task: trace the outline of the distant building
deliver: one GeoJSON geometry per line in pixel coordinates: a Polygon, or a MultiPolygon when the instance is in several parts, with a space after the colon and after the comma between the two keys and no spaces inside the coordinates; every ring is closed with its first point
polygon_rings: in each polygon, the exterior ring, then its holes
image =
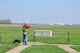
{"type": "Polygon", "coordinates": [[[64,24],[62,23],[56,23],[54,24],[64,26],[64,24]]]}
{"type": "Polygon", "coordinates": [[[50,26],[51,24],[51,26],[55,24],[51,23],[49,23],[50,26]]]}

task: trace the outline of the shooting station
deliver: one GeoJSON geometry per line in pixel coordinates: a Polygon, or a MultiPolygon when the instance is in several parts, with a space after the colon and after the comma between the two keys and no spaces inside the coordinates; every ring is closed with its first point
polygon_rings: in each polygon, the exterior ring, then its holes
{"type": "Polygon", "coordinates": [[[52,37],[52,30],[35,30],[34,33],[35,36],[45,36],[52,37]]]}

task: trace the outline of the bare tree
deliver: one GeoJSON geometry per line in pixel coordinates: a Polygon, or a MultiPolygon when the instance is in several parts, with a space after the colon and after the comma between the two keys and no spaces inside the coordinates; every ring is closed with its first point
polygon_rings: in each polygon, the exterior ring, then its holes
{"type": "Polygon", "coordinates": [[[9,18],[7,19],[0,20],[0,24],[11,24],[12,23],[10,19],[9,18]]]}

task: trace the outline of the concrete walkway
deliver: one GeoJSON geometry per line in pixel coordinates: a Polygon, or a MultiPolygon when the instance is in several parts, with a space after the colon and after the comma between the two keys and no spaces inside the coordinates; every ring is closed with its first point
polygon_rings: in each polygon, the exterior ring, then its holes
{"type": "Polygon", "coordinates": [[[60,44],[49,44],[38,42],[32,43],[34,42],[28,42],[28,45],[19,44],[21,45],[17,47],[10,50],[11,51],[5,52],[8,53],[19,53],[26,48],[30,47],[28,46],[37,45],[50,45],[59,46],[57,47],[61,48],[66,51],[70,53],[80,53],[80,52],[77,51],[69,47],[70,46],[75,46],[73,45],[60,44]]]}
{"type": "Polygon", "coordinates": [[[26,48],[29,48],[27,47],[32,46],[33,42],[29,42],[27,45],[23,45],[22,42],[18,47],[14,48],[7,52],[5,53],[19,53],[26,48]]]}
{"type": "Polygon", "coordinates": [[[59,46],[57,47],[64,49],[64,50],[69,52],[70,53],[80,53],[80,52],[75,50],[69,47],[74,45],[69,45],[61,44],[56,46],[59,46]]]}
{"type": "Polygon", "coordinates": [[[47,44],[39,42],[35,42],[34,45],[50,45],[59,46],[57,47],[61,48],[66,51],[70,53],[80,53],[80,52],[74,49],[70,48],[70,46],[77,46],[79,45],[74,45],[62,44],[47,44]]]}

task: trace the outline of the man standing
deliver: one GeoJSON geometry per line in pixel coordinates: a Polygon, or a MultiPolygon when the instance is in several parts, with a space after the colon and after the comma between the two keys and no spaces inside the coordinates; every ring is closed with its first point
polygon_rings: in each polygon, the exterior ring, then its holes
{"type": "Polygon", "coordinates": [[[23,26],[23,45],[26,45],[28,41],[28,29],[30,28],[29,24],[26,24],[26,22],[23,26]]]}

